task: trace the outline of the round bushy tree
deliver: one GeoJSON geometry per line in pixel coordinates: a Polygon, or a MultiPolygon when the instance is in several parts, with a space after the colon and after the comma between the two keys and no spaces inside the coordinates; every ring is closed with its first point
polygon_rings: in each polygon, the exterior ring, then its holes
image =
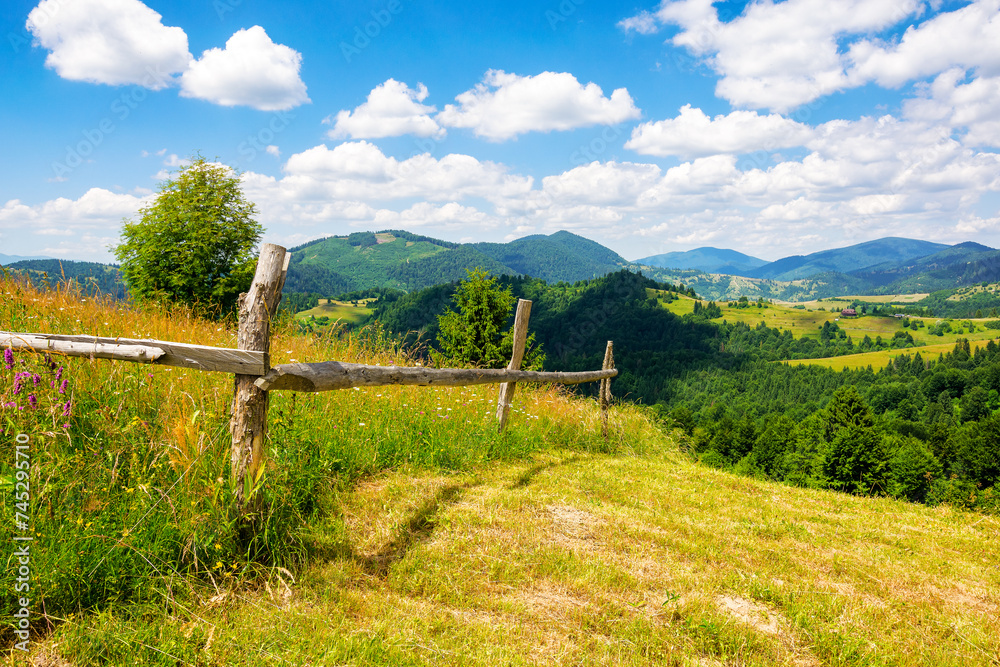
{"type": "Polygon", "coordinates": [[[202,313],[224,314],[233,310],[239,294],[249,288],[255,268],[255,249],[264,228],[254,219],[256,208],[241,192],[239,176],[226,166],[209,162],[199,156],[160,186],[158,195],[153,203],[139,211],[139,220],[124,220],[120,244],[114,250],[131,295],[138,301],[162,299],[185,304],[202,313]]]}

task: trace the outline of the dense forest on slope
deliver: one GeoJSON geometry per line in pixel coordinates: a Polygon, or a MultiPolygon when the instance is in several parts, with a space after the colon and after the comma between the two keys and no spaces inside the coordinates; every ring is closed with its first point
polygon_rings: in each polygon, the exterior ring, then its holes
{"type": "Polygon", "coordinates": [[[120,299],[125,297],[126,291],[117,266],[91,262],[83,262],[67,260],[45,259],[41,260],[24,260],[12,263],[2,268],[3,271],[19,275],[38,286],[62,286],[68,281],[76,281],[87,295],[101,294],[120,299]]]}
{"type": "MultiPolygon", "coordinates": [[[[789,366],[781,361],[836,356],[874,348],[874,341],[852,341],[836,323],[827,323],[812,337],[794,337],[790,331],[716,320],[728,309],[698,303],[694,312],[678,317],[661,304],[690,289],[658,282],[624,270],[596,280],[550,285],[534,278],[500,277],[516,296],[533,300],[531,326],[546,355],[546,370],[585,370],[600,367],[606,340],[613,340],[619,377],[614,381],[615,396],[651,406],[664,422],[681,426],[689,434],[691,448],[708,464],[800,485],[906,497],[914,501],[949,502],[984,509],[1000,509],[992,489],[1000,472],[1000,350],[994,341],[975,351],[962,339],[953,351],[936,360],[923,358],[918,350],[897,357],[886,369],[837,372],[814,366],[789,366]]],[[[376,307],[375,317],[388,329],[432,346],[436,332],[436,318],[449,304],[455,285],[442,285],[385,301],[376,307]]],[[[881,349],[912,347],[904,319],[896,336],[881,342],[881,349]]],[[[578,390],[591,393],[595,388],[585,385],[578,390]]]]}
{"type": "Polygon", "coordinates": [[[386,230],[379,232],[358,232],[345,237],[328,237],[291,249],[292,257],[285,291],[315,293],[331,297],[344,292],[383,287],[412,291],[465,278],[467,269],[481,268],[494,275],[530,275],[552,281],[589,279],[618,270],[628,264],[619,255],[597,243],[567,232],[558,232],[549,236],[538,235],[526,237],[507,243],[488,243],[466,244],[447,242],[398,230],[386,230]]]}

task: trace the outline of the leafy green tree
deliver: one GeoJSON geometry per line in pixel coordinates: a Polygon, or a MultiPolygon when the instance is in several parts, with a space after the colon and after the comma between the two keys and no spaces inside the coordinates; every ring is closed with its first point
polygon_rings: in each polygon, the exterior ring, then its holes
{"type": "MultiPolygon", "coordinates": [[[[457,310],[451,308],[438,317],[438,331],[437,341],[442,353],[436,360],[476,367],[501,368],[506,366],[512,356],[513,344],[513,329],[503,331],[515,302],[510,287],[502,288],[483,269],[468,270],[468,278],[460,282],[453,298],[457,310]]],[[[535,334],[528,334],[522,368],[540,368],[544,358],[539,348],[534,344],[535,334]]]]}
{"type": "Polygon", "coordinates": [[[255,268],[255,249],[264,228],[254,219],[256,207],[243,196],[238,175],[225,166],[208,162],[201,156],[160,185],[159,194],[152,204],[140,210],[138,221],[124,220],[120,244],[114,250],[133,298],[142,301],[163,299],[188,305],[201,312],[225,313],[234,310],[239,293],[249,289],[255,268]]]}

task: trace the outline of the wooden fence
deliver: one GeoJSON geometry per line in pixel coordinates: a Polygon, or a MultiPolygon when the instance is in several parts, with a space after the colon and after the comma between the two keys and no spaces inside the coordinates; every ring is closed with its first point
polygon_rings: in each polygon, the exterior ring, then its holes
{"type": "Polygon", "coordinates": [[[608,341],[602,370],[579,372],[540,372],[520,370],[526,341],[531,301],[519,299],[514,324],[514,346],[511,360],[506,369],[473,369],[378,366],[334,361],[270,365],[270,324],[276,313],[290,258],[285,248],[272,244],[263,244],[250,292],[239,295],[237,349],[223,348],[162,341],[59,334],[0,332],[0,346],[35,352],[171,366],[234,374],[235,384],[230,428],[232,437],[231,460],[238,501],[243,505],[247,480],[253,480],[262,463],[264,439],[266,435],[269,392],[280,390],[315,392],[366,386],[395,385],[452,386],[500,383],[497,411],[498,429],[504,430],[517,382],[574,384],[601,381],[599,400],[602,412],[602,432],[607,438],[610,401],[610,380],[618,374],[613,361],[612,342],[608,341]]]}

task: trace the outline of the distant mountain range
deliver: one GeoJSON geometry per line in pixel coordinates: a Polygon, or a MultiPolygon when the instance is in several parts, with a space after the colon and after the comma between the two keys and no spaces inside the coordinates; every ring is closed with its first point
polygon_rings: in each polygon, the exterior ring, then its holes
{"type": "Polygon", "coordinates": [[[634,265],[602,245],[566,231],[526,237],[507,243],[484,243],[464,244],[442,241],[400,230],[389,230],[381,232],[362,232],[343,237],[328,237],[291,249],[292,256],[285,290],[330,295],[379,287],[389,287],[411,291],[438,284],[462,280],[467,276],[467,269],[481,268],[494,275],[528,275],[551,282],[572,282],[599,277],[634,265]]]}
{"type": "Polygon", "coordinates": [[[732,250],[709,247],[703,247],[692,250],[681,252],[674,252],[652,256],[635,260],[636,264],[660,268],[689,269],[694,269],[708,273],[713,273],[735,275],[747,275],[755,269],[767,265],[767,261],[732,250]]]}
{"type": "MultiPolygon", "coordinates": [[[[454,243],[399,230],[388,230],[322,238],[293,248],[285,292],[332,296],[374,288],[394,288],[409,292],[466,278],[467,270],[479,267],[495,275],[529,275],[553,283],[592,279],[624,269],[640,272],[654,279],[691,287],[704,298],[718,300],[743,296],[798,301],[849,294],[866,295],[929,292],[963,287],[977,283],[1000,281],[1000,251],[971,241],[952,246],[918,240],[891,237],[769,262],[735,251],[708,247],[647,257],[632,263],[598,243],[566,231],[525,237],[508,243],[454,243]]],[[[116,293],[122,289],[115,268],[92,263],[22,260],[4,267],[38,276],[96,277],[96,282],[116,293]]]]}
{"type": "Polygon", "coordinates": [[[12,263],[29,260],[34,260],[53,259],[45,256],[30,256],[8,255],[0,253],[0,265],[6,266],[12,263]]]}

